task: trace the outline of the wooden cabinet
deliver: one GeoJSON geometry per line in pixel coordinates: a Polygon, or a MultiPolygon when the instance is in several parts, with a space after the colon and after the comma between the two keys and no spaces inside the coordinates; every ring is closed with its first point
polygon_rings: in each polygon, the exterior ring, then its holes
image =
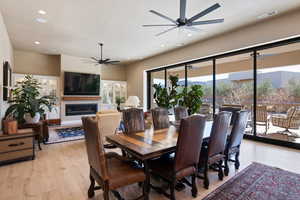
{"type": "Polygon", "coordinates": [[[19,130],[18,133],[10,135],[4,135],[0,133],[0,165],[4,164],[23,160],[28,159],[34,159],[35,155],[34,144],[34,134],[32,129],[22,129],[24,130],[19,130]]]}

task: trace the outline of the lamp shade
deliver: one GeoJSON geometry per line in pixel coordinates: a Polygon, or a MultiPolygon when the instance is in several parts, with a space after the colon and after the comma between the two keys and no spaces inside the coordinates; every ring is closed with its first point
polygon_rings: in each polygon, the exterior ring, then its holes
{"type": "Polygon", "coordinates": [[[129,96],[126,102],[125,103],[126,106],[133,107],[138,107],[140,103],[140,101],[138,97],[136,96],[129,96]]]}

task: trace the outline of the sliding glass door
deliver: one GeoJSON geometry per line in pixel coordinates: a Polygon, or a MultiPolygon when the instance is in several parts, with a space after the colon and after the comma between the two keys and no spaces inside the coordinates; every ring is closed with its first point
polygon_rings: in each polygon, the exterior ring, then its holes
{"type": "Polygon", "coordinates": [[[256,128],[257,136],[271,139],[296,143],[300,143],[300,65],[300,44],[298,43],[262,50],[257,52],[257,105],[256,109],[257,117],[257,121],[256,128]]]}
{"type": "Polygon", "coordinates": [[[253,61],[252,52],[247,53],[241,54],[227,57],[216,60],[216,86],[215,84],[216,92],[216,114],[221,110],[249,110],[249,116],[246,134],[253,134],[253,92],[254,84],[253,61]]]}
{"type": "MultiPolygon", "coordinates": [[[[225,107],[237,108],[247,110],[250,114],[247,122],[246,137],[251,139],[292,147],[300,148],[300,37],[286,40],[235,51],[228,53],[212,56],[184,63],[168,66],[160,70],[148,71],[148,75],[151,79],[148,84],[160,83],[163,86],[170,84],[168,78],[171,75],[177,75],[179,79],[179,84],[182,88],[194,85],[201,85],[203,89],[204,94],[202,99],[203,103],[198,113],[206,114],[211,121],[212,117],[225,107]]],[[[148,102],[149,108],[156,106],[153,100],[153,86],[148,87],[148,102]]]]}

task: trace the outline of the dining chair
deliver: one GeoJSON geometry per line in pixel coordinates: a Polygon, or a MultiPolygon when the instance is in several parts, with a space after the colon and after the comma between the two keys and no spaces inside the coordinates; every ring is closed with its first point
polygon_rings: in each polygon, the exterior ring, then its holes
{"type": "Polygon", "coordinates": [[[246,129],[248,118],[249,112],[245,110],[243,110],[236,113],[236,121],[234,122],[232,130],[227,142],[225,150],[225,167],[224,172],[225,176],[228,176],[229,172],[228,161],[231,161],[235,163],[235,169],[239,169],[240,164],[239,159],[241,142],[246,129]],[[235,154],[235,160],[230,160],[230,156],[234,154],[235,154]]]}
{"type": "Polygon", "coordinates": [[[158,107],[151,110],[151,111],[153,123],[154,130],[164,129],[165,128],[169,128],[170,125],[168,112],[169,111],[165,108],[158,107]]]}
{"type": "Polygon", "coordinates": [[[130,108],[122,111],[123,115],[123,121],[125,134],[129,134],[139,132],[141,132],[145,130],[145,126],[144,113],[142,109],[134,108],[130,108]]]}
{"type": "Polygon", "coordinates": [[[116,110],[105,110],[97,113],[96,115],[99,125],[100,131],[102,135],[102,138],[104,142],[104,147],[107,148],[111,148],[115,147],[115,146],[106,142],[106,136],[113,135],[117,133],[120,126],[120,125],[122,114],[116,110]]]}
{"type": "Polygon", "coordinates": [[[188,117],[188,111],[186,107],[180,106],[178,106],[174,108],[175,119],[176,121],[180,121],[182,119],[186,117],[188,117]]]}
{"type": "Polygon", "coordinates": [[[148,199],[148,192],[146,181],[146,177],[142,169],[134,168],[129,164],[129,159],[121,156],[113,152],[105,153],[103,143],[102,136],[97,119],[92,117],[82,117],[82,121],[85,134],[85,141],[87,149],[88,160],[90,167],[90,186],[88,190],[88,197],[91,198],[95,195],[95,190],[102,189],[103,191],[103,196],[104,200],[109,200],[109,190],[113,193],[117,199],[122,199],[120,195],[116,190],[117,189],[131,184],[143,182],[143,194],[140,198],[148,199]],[[95,186],[95,182],[100,185],[97,187],[95,186]]]}
{"type": "Polygon", "coordinates": [[[176,181],[184,179],[187,184],[191,187],[192,196],[195,197],[197,196],[197,188],[195,179],[197,174],[197,165],[199,161],[199,158],[202,142],[205,125],[206,117],[203,115],[195,115],[188,117],[181,120],[180,127],[178,135],[177,144],[174,159],[158,159],[150,161],[150,170],[153,175],[157,175],[170,184],[170,194],[166,193],[167,192],[161,190],[161,192],[172,200],[175,200],[175,187],[176,181]],[[192,176],[192,181],[191,183],[184,178],[188,176],[192,176]]]}
{"type": "Polygon", "coordinates": [[[222,164],[225,158],[224,150],[225,150],[226,141],[232,113],[226,111],[222,111],[217,114],[214,120],[211,131],[210,137],[208,142],[209,143],[202,146],[199,162],[199,168],[203,167],[204,165],[204,177],[198,176],[199,178],[203,178],[204,180],[204,186],[207,190],[209,187],[209,183],[208,172],[209,166],[214,164],[218,166],[218,174],[219,180],[223,180],[223,175],[224,177],[222,166],[222,164]]]}
{"type": "Polygon", "coordinates": [[[237,105],[223,104],[219,109],[219,111],[227,111],[232,113],[232,115],[230,125],[234,125],[232,124],[236,121],[238,110],[239,112],[242,108],[242,106],[241,105],[237,105]]]}

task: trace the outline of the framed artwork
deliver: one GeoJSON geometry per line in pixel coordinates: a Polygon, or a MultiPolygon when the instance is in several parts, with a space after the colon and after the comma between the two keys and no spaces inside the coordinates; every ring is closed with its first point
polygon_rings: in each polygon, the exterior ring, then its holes
{"type": "Polygon", "coordinates": [[[3,100],[6,101],[9,99],[10,95],[10,88],[12,85],[12,71],[10,65],[8,61],[6,61],[5,63],[4,61],[3,68],[3,100]]]}

